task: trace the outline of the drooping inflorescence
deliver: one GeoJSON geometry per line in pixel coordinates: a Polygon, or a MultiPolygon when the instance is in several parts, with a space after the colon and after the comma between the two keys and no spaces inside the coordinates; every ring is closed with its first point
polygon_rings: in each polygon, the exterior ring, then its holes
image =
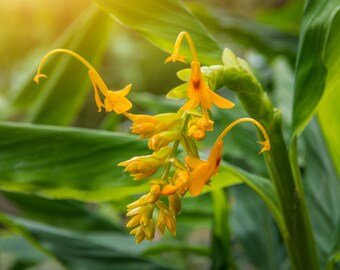
{"type": "Polygon", "coordinates": [[[126,207],[129,220],[126,226],[131,229],[130,233],[135,235],[137,244],[145,239],[150,240],[154,238],[156,228],[163,234],[166,229],[176,236],[176,218],[181,210],[181,198],[188,192],[193,196],[198,196],[202,191],[204,186],[210,183],[212,176],[217,174],[222,159],[223,141],[224,136],[237,124],[243,122],[250,122],[256,125],[262,133],[265,140],[257,143],[264,145],[258,154],[270,150],[270,142],[266,131],[259,122],[251,118],[242,118],[233,122],[220,134],[212,148],[207,160],[200,160],[197,148],[197,142],[204,139],[207,131],[213,131],[214,123],[210,110],[213,104],[222,109],[228,109],[234,106],[232,102],[212,91],[204,79],[196,51],[190,36],[187,32],[181,32],[176,40],[173,54],[164,62],[175,61],[186,63],[184,56],[179,53],[183,36],[188,41],[193,57],[191,64],[190,78],[183,96],[186,100],[185,104],[175,112],[164,113],[152,116],[143,114],[135,114],[128,112],[132,107],[132,103],[125,97],[130,91],[131,83],[119,91],[110,91],[94,68],[84,59],[74,52],[64,49],[57,49],[47,53],[41,62],[34,80],[38,83],[40,78],[47,76],[40,73],[43,64],[51,54],[62,52],[74,56],[84,64],[89,70],[89,76],[94,89],[95,102],[100,113],[102,106],[109,112],[113,111],[118,114],[122,114],[132,121],[131,132],[139,135],[141,139],[148,139],[148,148],[153,151],[150,155],[133,157],[118,164],[126,169],[136,181],[149,179],[150,191],[126,207]],[[181,145],[186,155],[184,159],[178,157],[178,149],[181,145]],[[103,104],[100,94],[105,97],[103,104]]]}

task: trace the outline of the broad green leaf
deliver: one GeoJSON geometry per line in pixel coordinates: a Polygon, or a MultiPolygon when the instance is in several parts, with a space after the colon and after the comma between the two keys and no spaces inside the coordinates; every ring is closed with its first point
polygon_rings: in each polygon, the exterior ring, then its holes
{"type": "Polygon", "coordinates": [[[91,233],[83,234],[50,226],[16,217],[10,216],[6,216],[14,224],[20,227],[28,233],[31,237],[52,254],[68,269],[92,269],[102,270],[111,269],[120,269],[124,270],[135,269],[175,269],[170,266],[165,266],[142,257],[139,254],[142,247],[136,246],[133,237],[119,233],[91,233]]]}
{"type": "Polygon", "coordinates": [[[307,204],[310,210],[310,214],[317,246],[322,267],[324,267],[328,260],[333,259],[333,254],[340,251],[340,236],[339,232],[340,226],[340,182],[326,146],[316,121],[312,121],[302,135],[305,139],[306,143],[306,165],[304,179],[304,186],[306,193],[307,204]]]}
{"type": "Polygon", "coordinates": [[[61,228],[83,231],[89,231],[93,230],[100,231],[123,231],[121,224],[115,224],[98,213],[98,207],[93,208],[83,203],[71,200],[53,200],[35,196],[8,192],[2,192],[0,193],[16,207],[23,217],[29,218],[61,228]],[[53,215],[49,214],[53,212],[53,215]]]}
{"type": "Polygon", "coordinates": [[[313,115],[322,97],[327,95],[334,91],[340,87],[340,79],[338,75],[338,71],[340,66],[340,61],[338,56],[340,52],[340,48],[338,45],[340,42],[340,2],[337,0],[324,1],[310,0],[306,3],[301,33],[295,80],[295,91],[293,109],[293,119],[292,136],[298,135],[301,132],[313,115]]]}
{"type": "MultiPolygon", "coordinates": [[[[12,106],[25,110],[26,116],[26,121],[37,123],[60,125],[67,125],[71,123],[83,105],[85,100],[89,93],[91,83],[88,76],[88,69],[84,66],[76,59],[68,55],[57,54],[51,56],[43,67],[41,72],[47,75],[48,79],[41,78],[39,86],[32,80],[38,68],[38,63],[32,63],[32,72],[31,77],[27,83],[18,93],[11,105],[12,106]]],[[[81,15],[62,35],[59,40],[51,49],[63,47],[71,50],[77,53],[89,61],[95,68],[99,64],[103,55],[108,39],[111,22],[110,18],[103,12],[95,8],[92,8],[85,13],[81,15]]],[[[48,51],[44,51],[37,57],[41,60],[48,51]]],[[[115,86],[119,89],[120,85],[115,86]]]]}
{"type": "Polygon", "coordinates": [[[147,191],[149,187],[147,181],[133,181],[129,174],[124,172],[122,167],[117,167],[118,163],[138,155],[150,153],[144,141],[139,140],[136,136],[132,136],[102,131],[94,131],[83,129],[51,127],[27,124],[1,123],[0,128],[0,190],[36,195],[56,199],[75,199],[85,201],[100,201],[113,200],[118,201],[123,198],[137,193],[147,191]]]}
{"type": "MultiPolygon", "coordinates": [[[[333,63],[335,66],[329,71],[326,83],[326,87],[335,91],[330,91],[323,97],[317,110],[317,115],[328,150],[331,156],[338,175],[340,178],[340,146],[339,142],[340,126],[339,118],[340,114],[340,107],[338,103],[340,99],[340,79],[339,75],[340,65],[340,59],[337,55],[333,63]]],[[[340,14],[338,17],[339,25],[340,27],[340,14]]],[[[334,46],[338,46],[338,44],[334,46]]]]}
{"type": "MultiPolygon", "coordinates": [[[[116,1],[104,0],[95,0],[95,2],[117,20],[138,32],[154,44],[167,52],[172,53],[175,41],[178,34],[183,31],[187,31],[191,36],[195,45],[200,61],[205,64],[215,64],[220,62],[222,51],[216,42],[207,30],[193,14],[189,10],[181,0],[165,0],[161,1],[141,0],[116,1]]],[[[188,47],[184,41],[180,52],[189,60],[193,58],[188,47]]]]}

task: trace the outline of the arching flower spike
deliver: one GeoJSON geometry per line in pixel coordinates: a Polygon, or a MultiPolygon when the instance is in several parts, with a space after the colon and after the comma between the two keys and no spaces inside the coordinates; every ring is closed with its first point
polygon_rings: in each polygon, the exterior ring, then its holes
{"type": "Polygon", "coordinates": [[[125,97],[129,92],[131,88],[131,84],[127,85],[122,89],[118,91],[113,91],[109,90],[104,82],[100,76],[90,63],[80,56],[72,51],[65,49],[56,49],[47,53],[43,58],[40,64],[37,73],[33,80],[39,85],[39,78],[47,78],[47,75],[40,73],[42,66],[49,56],[55,53],[66,53],[74,57],[84,64],[89,70],[88,73],[94,89],[95,101],[98,108],[98,112],[101,112],[101,108],[104,107],[108,113],[109,112],[113,111],[118,114],[126,114],[126,112],[132,108],[132,103],[125,97]],[[100,97],[98,89],[105,97],[103,105],[100,97]]]}

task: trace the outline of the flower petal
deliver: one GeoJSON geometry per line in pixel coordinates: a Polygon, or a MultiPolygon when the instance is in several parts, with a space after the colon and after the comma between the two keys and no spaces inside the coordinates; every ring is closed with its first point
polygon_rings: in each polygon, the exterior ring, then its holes
{"type": "Polygon", "coordinates": [[[236,105],[227,99],[222,97],[214,92],[210,90],[211,91],[210,94],[212,98],[213,103],[217,106],[221,108],[231,108],[235,106],[236,105]]]}
{"type": "Polygon", "coordinates": [[[115,92],[120,95],[122,96],[126,96],[130,91],[132,86],[132,84],[130,84],[126,86],[122,89],[117,91],[115,91],[115,92]]]}
{"type": "Polygon", "coordinates": [[[206,161],[197,167],[191,172],[190,176],[190,180],[188,189],[192,196],[198,196],[202,191],[204,186],[209,180],[211,176],[209,173],[209,165],[206,161]]]}

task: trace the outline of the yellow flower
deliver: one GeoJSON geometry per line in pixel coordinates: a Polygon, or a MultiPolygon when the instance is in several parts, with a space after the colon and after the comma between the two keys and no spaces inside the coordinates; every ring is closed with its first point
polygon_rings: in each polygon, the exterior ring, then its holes
{"type": "Polygon", "coordinates": [[[197,107],[197,106],[201,105],[205,118],[208,123],[209,119],[207,109],[211,108],[213,103],[217,106],[221,108],[231,108],[235,105],[232,102],[218,95],[209,88],[205,82],[202,75],[201,70],[200,63],[198,59],[195,47],[190,36],[187,32],[183,31],[178,36],[175,43],[174,50],[172,55],[166,59],[165,63],[171,61],[175,62],[176,61],[185,62],[183,55],[180,55],[179,52],[180,47],[183,37],[185,36],[188,42],[193,56],[193,60],[191,63],[191,75],[189,84],[188,95],[189,101],[180,109],[185,110],[197,107]]]}
{"type": "Polygon", "coordinates": [[[137,115],[129,113],[127,116],[133,123],[131,127],[132,133],[139,134],[141,138],[149,138],[161,132],[169,130],[179,125],[181,121],[181,117],[176,113],[166,113],[153,116],[145,115],[137,115]]]}
{"type": "Polygon", "coordinates": [[[46,54],[43,58],[40,64],[37,73],[33,80],[38,84],[40,78],[47,78],[47,76],[40,73],[43,64],[47,59],[51,55],[59,52],[66,53],[74,57],[80,61],[89,69],[88,73],[94,89],[95,98],[95,102],[98,108],[98,112],[101,112],[101,108],[104,107],[108,113],[109,112],[113,111],[118,114],[124,114],[132,108],[132,103],[125,97],[129,92],[131,88],[131,84],[127,85],[122,89],[118,91],[113,91],[109,90],[104,82],[100,76],[94,68],[83,58],[77,54],[69,50],[65,49],[55,49],[46,54]],[[103,104],[99,94],[98,88],[105,98],[103,104]]]}

